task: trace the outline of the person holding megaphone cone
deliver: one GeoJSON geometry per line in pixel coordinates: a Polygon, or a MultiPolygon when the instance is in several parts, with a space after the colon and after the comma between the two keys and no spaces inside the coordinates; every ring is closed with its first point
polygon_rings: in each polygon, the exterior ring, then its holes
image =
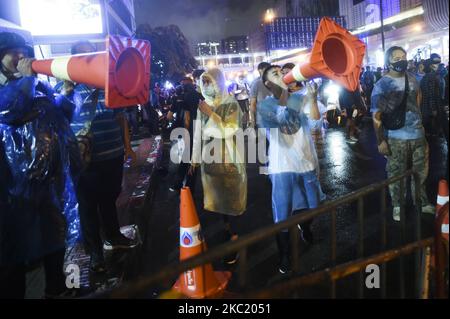
{"type": "MultiPolygon", "coordinates": [[[[67,80],[58,84],[57,88],[77,105],[71,126],[78,139],[84,166],[79,182],[77,193],[83,242],[86,252],[90,257],[90,271],[96,273],[106,272],[103,250],[126,249],[135,247],[136,243],[122,235],[117,214],[116,201],[121,191],[124,158],[133,162],[137,159],[131,147],[128,125],[123,112],[118,110],[105,109],[105,94],[104,90],[94,88],[82,83],[74,83],[67,80]],[[100,234],[103,230],[103,238],[100,234]]],[[[95,51],[94,45],[88,41],[79,41],[72,45],[72,55],[90,53],[95,51]]]]}
{"type": "MultiPolygon", "coordinates": [[[[321,117],[317,103],[317,87],[312,84],[307,84],[308,88],[306,95],[294,94],[289,93],[288,87],[283,81],[282,69],[278,66],[273,65],[266,69],[262,77],[264,85],[272,92],[272,96],[268,97],[260,103],[257,110],[261,128],[270,129],[269,137],[269,160],[268,171],[272,184],[272,201],[273,217],[275,224],[284,221],[293,215],[307,209],[316,208],[325,197],[321,190],[318,178],[318,171],[319,167],[315,147],[312,139],[311,132],[320,122],[321,117]],[[315,101],[311,104],[309,119],[303,111],[309,100],[315,101]]],[[[286,230],[277,235],[277,243],[280,255],[279,271],[283,274],[290,272],[290,261],[289,232],[286,230]]],[[[310,221],[299,226],[303,239],[307,242],[312,242],[310,221]]]]}
{"type": "Polygon", "coordinates": [[[63,270],[67,232],[68,228],[74,231],[72,221],[78,219],[70,213],[73,209],[68,199],[69,185],[76,180],[81,168],[81,161],[75,136],[70,128],[69,123],[75,105],[61,95],[56,95],[48,83],[38,79],[32,69],[33,57],[33,50],[20,35],[9,32],[0,32],[0,163],[0,298],[24,298],[26,290],[26,277],[29,266],[43,262],[45,273],[45,298],[67,296],[68,291],[65,284],[65,275],[63,270]]]}

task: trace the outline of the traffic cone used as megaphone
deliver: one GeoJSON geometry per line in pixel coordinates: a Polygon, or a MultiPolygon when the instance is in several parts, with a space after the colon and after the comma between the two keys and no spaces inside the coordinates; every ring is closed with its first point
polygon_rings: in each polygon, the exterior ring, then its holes
{"type": "Polygon", "coordinates": [[[96,88],[105,89],[105,105],[111,108],[122,107],[148,103],[149,95],[150,71],[150,43],[145,40],[127,38],[116,36],[108,36],[106,40],[106,51],[75,55],[42,60],[33,61],[32,68],[34,72],[58,78],[64,80],[90,85],[96,88]]]}
{"type": "MultiPolygon", "coordinates": [[[[214,272],[211,264],[207,264],[185,272],[181,274],[178,280],[172,288],[181,293],[189,298],[199,299],[219,297],[224,291],[231,277],[231,272],[214,272]]],[[[193,200],[190,189],[185,187],[181,190],[180,197],[180,261],[187,259],[200,254],[207,250],[206,245],[201,234],[201,229],[195,206],[193,200]]]]}
{"type": "Polygon", "coordinates": [[[325,17],[321,21],[317,32],[312,50],[308,62],[296,65],[294,69],[284,77],[283,81],[287,84],[297,81],[304,81],[318,77],[326,77],[340,84],[350,91],[355,91],[359,85],[359,79],[366,48],[365,44],[346,30],[329,18],[325,17]]]}
{"type": "Polygon", "coordinates": [[[449,200],[449,191],[448,184],[446,180],[441,180],[439,181],[437,199],[436,212],[437,214],[440,210],[442,206],[443,207],[449,200]]]}

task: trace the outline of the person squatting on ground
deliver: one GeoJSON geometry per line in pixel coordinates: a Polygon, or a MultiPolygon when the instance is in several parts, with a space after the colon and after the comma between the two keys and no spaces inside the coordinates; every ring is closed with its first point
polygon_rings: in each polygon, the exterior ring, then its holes
{"type": "MultiPolygon", "coordinates": [[[[228,94],[223,73],[218,69],[212,69],[202,74],[200,84],[202,94],[205,100],[200,102],[197,114],[197,119],[194,125],[194,132],[192,162],[190,174],[200,165],[201,169],[201,177],[204,194],[204,211],[222,214],[225,224],[225,234],[226,240],[236,239],[239,232],[238,217],[245,213],[247,201],[247,178],[244,154],[241,153],[234,140],[234,136],[241,128],[242,111],[236,99],[228,94]]],[[[226,263],[231,264],[236,263],[236,255],[225,257],[226,263]]]]}
{"type": "MultiPolygon", "coordinates": [[[[257,127],[270,129],[269,138],[270,142],[268,171],[272,184],[272,205],[274,222],[279,223],[304,210],[318,207],[320,203],[324,198],[318,178],[318,161],[310,130],[319,125],[321,117],[317,105],[317,90],[311,86],[307,94],[316,102],[311,105],[310,120],[304,112],[304,108],[307,101],[306,96],[297,94],[289,94],[287,85],[282,81],[283,75],[279,66],[271,66],[265,70],[262,79],[265,85],[273,95],[265,99],[258,105],[257,114],[257,127]]],[[[288,229],[277,236],[277,243],[280,255],[279,272],[284,273],[290,272],[290,259],[289,236],[288,229]]],[[[312,235],[310,227],[311,221],[299,225],[303,239],[307,242],[312,242],[312,235]]]]}
{"type": "MultiPolygon", "coordinates": [[[[419,108],[421,99],[420,87],[413,74],[406,72],[407,67],[406,52],[403,48],[394,46],[387,50],[385,57],[385,63],[390,71],[376,83],[372,96],[372,111],[379,153],[387,157],[387,173],[389,178],[403,174],[408,169],[408,163],[412,162],[412,169],[418,173],[421,191],[422,212],[434,214],[434,206],[430,205],[426,194],[425,183],[429,170],[429,148],[425,137],[425,133],[419,108]]],[[[400,221],[400,206],[406,195],[406,187],[403,194],[400,194],[400,182],[388,185],[392,201],[393,211],[393,220],[400,221]]],[[[412,193],[415,198],[415,183],[412,183],[412,193]]]]}
{"type": "Polygon", "coordinates": [[[1,61],[0,84],[0,281],[0,298],[24,298],[26,289],[26,274],[29,266],[37,262],[43,262],[45,271],[45,293],[47,298],[57,297],[67,292],[65,284],[65,276],[63,268],[68,227],[72,226],[67,214],[69,185],[72,177],[75,182],[81,166],[77,141],[69,125],[69,121],[75,106],[61,95],[56,95],[47,83],[37,79],[31,67],[33,50],[22,37],[14,33],[2,32],[0,36],[0,57],[1,61]]]}
{"type": "MultiPolygon", "coordinates": [[[[106,271],[103,249],[110,250],[121,248],[131,248],[135,246],[135,242],[127,238],[121,233],[117,214],[116,201],[121,191],[123,171],[124,158],[136,161],[136,155],[131,148],[128,126],[123,111],[106,109],[104,102],[104,91],[90,87],[81,83],[72,83],[67,81],[61,86],[62,92],[77,105],[71,126],[76,136],[86,142],[82,151],[82,156],[85,166],[80,177],[77,193],[81,226],[85,251],[90,257],[90,270],[98,274],[106,271]]],[[[89,53],[95,51],[94,45],[87,41],[80,41],[72,45],[72,54],[89,53]]]]}

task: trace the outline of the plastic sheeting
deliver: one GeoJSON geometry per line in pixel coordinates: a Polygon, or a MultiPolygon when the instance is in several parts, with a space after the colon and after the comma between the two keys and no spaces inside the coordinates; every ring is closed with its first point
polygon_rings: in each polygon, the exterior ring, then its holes
{"type": "Polygon", "coordinates": [[[25,77],[0,86],[0,179],[0,265],[12,265],[32,261],[64,247],[67,241],[73,243],[77,238],[79,223],[74,187],[81,165],[77,141],[68,123],[75,106],[61,95],[56,95],[48,84],[39,81],[33,77],[25,77]]]}

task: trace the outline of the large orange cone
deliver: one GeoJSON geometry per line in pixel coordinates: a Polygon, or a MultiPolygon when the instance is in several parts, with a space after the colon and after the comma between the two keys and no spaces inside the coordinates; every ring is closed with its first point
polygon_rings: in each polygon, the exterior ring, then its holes
{"type": "Polygon", "coordinates": [[[438,213],[442,206],[443,207],[449,200],[449,191],[448,184],[446,180],[440,180],[439,183],[438,187],[437,202],[436,209],[436,213],[438,213]]]}
{"type": "MultiPolygon", "coordinates": [[[[199,299],[219,297],[224,291],[231,277],[231,272],[214,272],[211,264],[206,264],[181,274],[173,289],[190,298],[199,299]]],[[[201,234],[201,229],[198,217],[191,193],[190,189],[186,187],[181,190],[180,199],[180,260],[182,261],[205,252],[207,248],[201,234]]]]}
{"type": "Polygon", "coordinates": [[[358,87],[359,83],[359,79],[366,48],[365,44],[346,30],[329,18],[326,17],[321,20],[310,56],[309,61],[295,66],[293,70],[285,76],[283,80],[287,84],[297,81],[304,81],[318,77],[326,77],[340,84],[350,91],[355,91],[358,87]]]}
{"type": "Polygon", "coordinates": [[[150,43],[144,40],[125,38],[117,36],[108,36],[106,42],[106,51],[62,57],[57,57],[53,59],[39,60],[32,62],[32,68],[34,72],[43,74],[61,79],[79,83],[83,83],[101,89],[105,89],[105,105],[111,108],[130,106],[147,103],[149,98],[150,66],[150,43]]]}

